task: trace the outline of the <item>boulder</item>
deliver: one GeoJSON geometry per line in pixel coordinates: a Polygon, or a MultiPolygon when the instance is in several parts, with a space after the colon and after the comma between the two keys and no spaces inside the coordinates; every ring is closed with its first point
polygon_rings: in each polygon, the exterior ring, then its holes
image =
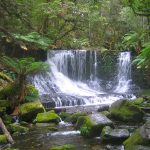
{"type": "Polygon", "coordinates": [[[137,146],[138,147],[140,146],[138,145],[145,146],[147,147],[148,145],[150,150],[150,122],[146,122],[145,124],[138,129],[136,129],[130,137],[123,143],[126,149],[127,150],[131,150],[131,149],[135,150],[133,149],[137,150],[137,146]]]}
{"type": "Polygon", "coordinates": [[[118,144],[121,143],[129,137],[130,135],[129,131],[126,129],[112,129],[111,127],[107,126],[103,128],[102,132],[101,137],[104,142],[114,143],[118,144]]]}
{"type": "Polygon", "coordinates": [[[15,124],[10,124],[9,127],[9,131],[10,129],[11,133],[27,133],[29,130],[29,128],[22,126],[18,124],[17,124],[13,123],[15,124]]]}
{"type": "Polygon", "coordinates": [[[92,114],[88,116],[83,118],[79,118],[81,119],[80,122],[81,120],[80,125],[81,126],[80,129],[81,135],[85,136],[86,137],[93,137],[100,136],[102,129],[106,126],[113,126],[113,122],[105,116],[102,114],[92,114]]]}
{"type": "Polygon", "coordinates": [[[30,122],[34,120],[38,113],[44,112],[45,111],[43,105],[39,102],[33,102],[29,103],[26,103],[20,106],[19,109],[20,116],[21,120],[28,122],[30,122]]]}
{"type": "Polygon", "coordinates": [[[143,121],[144,114],[145,114],[138,106],[127,100],[121,100],[114,102],[111,106],[109,110],[110,110],[111,117],[116,120],[126,122],[139,122],[143,121]]]}
{"type": "Polygon", "coordinates": [[[58,124],[60,121],[60,117],[53,111],[48,111],[50,112],[38,113],[36,117],[36,122],[39,123],[54,123],[58,124]]]}
{"type": "Polygon", "coordinates": [[[7,139],[6,135],[0,135],[0,144],[6,144],[7,143],[7,139]]]}

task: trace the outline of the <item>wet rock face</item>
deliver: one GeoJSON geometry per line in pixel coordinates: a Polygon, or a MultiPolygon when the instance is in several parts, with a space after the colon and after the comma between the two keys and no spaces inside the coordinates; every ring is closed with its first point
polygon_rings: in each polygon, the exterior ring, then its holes
{"type": "Polygon", "coordinates": [[[130,134],[128,130],[126,129],[112,129],[111,127],[107,126],[103,128],[101,136],[103,141],[106,142],[113,143],[117,143],[115,144],[121,143],[128,138],[130,134]]]}
{"type": "Polygon", "coordinates": [[[102,114],[93,114],[89,115],[90,118],[92,123],[95,125],[111,125],[114,123],[104,115],[102,114]]]}
{"type": "Polygon", "coordinates": [[[124,143],[124,145],[127,150],[134,149],[140,148],[139,145],[146,147],[144,146],[150,146],[150,122],[146,122],[145,124],[138,129],[136,130],[135,131],[124,143]]]}
{"type": "Polygon", "coordinates": [[[124,122],[134,122],[134,123],[138,122],[142,122],[143,120],[144,114],[145,114],[139,107],[135,105],[131,102],[127,100],[119,100],[121,101],[117,101],[112,104],[109,110],[110,110],[111,117],[116,120],[124,122]]]}

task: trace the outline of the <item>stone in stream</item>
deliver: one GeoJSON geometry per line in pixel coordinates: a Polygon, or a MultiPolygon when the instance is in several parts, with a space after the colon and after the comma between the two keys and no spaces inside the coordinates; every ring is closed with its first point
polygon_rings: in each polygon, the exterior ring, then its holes
{"type": "Polygon", "coordinates": [[[103,128],[101,136],[102,140],[105,142],[113,143],[118,144],[122,143],[122,142],[128,138],[130,134],[128,130],[126,129],[112,129],[111,127],[107,126],[103,128]]]}
{"type": "Polygon", "coordinates": [[[59,116],[53,111],[48,111],[50,112],[38,113],[36,117],[36,122],[39,123],[56,123],[57,124],[61,121],[59,116]]]}
{"type": "Polygon", "coordinates": [[[140,145],[144,147],[149,147],[150,150],[150,123],[149,121],[147,122],[142,126],[134,131],[132,135],[123,143],[125,147],[126,150],[132,150],[130,149],[134,150],[137,150],[139,148],[139,144],[140,145]]]}
{"type": "Polygon", "coordinates": [[[86,137],[93,137],[100,136],[101,132],[103,128],[103,127],[108,126],[113,126],[113,122],[105,116],[102,114],[91,114],[91,115],[84,117],[83,117],[79,119],[82,122],[77,122],[79,128],[79,123],[80,125],[80,129],[81,135],[85,136],[86,137]]]}
{"type": "Polygon", "coordinates": [[[126,122],[139,122],[143,121],[144,114],[145,114],[139,107],[132,103],[132,100],[131,102],[127,100],[120,100],[115,102],[111,105],[111,106],[109,110],[110,110],[111,117],[116,120],[126,122]]]}

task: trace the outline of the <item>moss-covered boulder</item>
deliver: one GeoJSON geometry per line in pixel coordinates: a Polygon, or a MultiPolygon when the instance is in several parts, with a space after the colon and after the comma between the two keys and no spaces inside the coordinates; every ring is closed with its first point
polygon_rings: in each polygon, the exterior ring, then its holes
{"type": "Polygon", "coordinates": [[[22,126],[18,124],[10,124],[9,127],[10,132],[13,133],[27,133],[29,130],[29,128],[22,126]]]}
{"type": "Polygon", "coordinates": [[[0,135],[0,144],[6,144],[7,143],[7,139],[6,135],[0,135]]]}
{"type": "Polygon", "coordinates": [[[66,122],[71,122],[71,116],[73,116],[69,113],[65,112],[61,112],[59,115],[62,120],[66,122]]]}
{"type": "Polygon", "coordinates": [[[68,145],[58,146],[50,148],[50,150],[75,150],[76,146],[75,145],[67,144],[68,145]]]}
{"type": "MultiPolygon", "coordinates": [[[[85,137],[93,137],[100,136],[102,129],[106,126],[113,126],[113,122],[105,116],[102,114],[92,114],[88,116],[83,118],[83,117],[81,118],[80,116],[80,127],[81,125],[80,129],[81,135],[85,137]]],[[[79,125],[79,120],[78,123],[79,125]]]]}
{"type": "Polygon", "coordinates": [[[53,111],[48,111],[50,112],[38,113],[36,117],[36,122],[39,123],[54,123],[58,124],[60,121],[60,117],[53,111]]]}
{"type": "Polygon", "coordinates": [[[103,128],[101,135],[102,140],[105,142],[107,142],[117,144],[121,143],[128,138],[130,134],[128,130],[126,129],[112,129],[111,127],[107,126],[103,128]]]}
{"type": "Polygon", "coordinates": [[[139,147],[139,145],[145,146],[149,146],[149,150],[150,148],[150,122],[148,122],[146,123],[138,129],[136,129],[132,135],[123,143],[125,147],[126,150],[137,150],[137,147],[139,147]]]}
{"type": "Polygon", "coordinates": [[[84,112],[79,112],[77,113],[73,113],[75,114],[71,115],[70,119],[71,123],[76,124],[79,117],[83,116],[87,116],[88,115],[84,112]]]}
{"type": "Polygon", "coordinates": [[[30,122],[34,120],[38,113],[41,113],[45,111],[43,105],[39,102],[33,102],[29,103],[26,103],[22,105],[19,107],[20,115],[21,120],[28,122],[30,122]]]}
{"type": "Polygon", "coordinates": [[[144,112],[136,105],[131,102],[127,100],[121,100],[114,102],[111,106],[109,110],[110,110],[111,117],[116,120],[126,122],[139,122],[143,121],[144,112]]]}

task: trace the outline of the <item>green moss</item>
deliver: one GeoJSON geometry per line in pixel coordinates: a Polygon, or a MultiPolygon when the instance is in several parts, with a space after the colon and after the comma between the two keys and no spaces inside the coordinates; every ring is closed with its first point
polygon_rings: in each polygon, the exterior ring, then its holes
{"type": "Polygon", "coordinates": [[[54,122],[55,123],[59,123],[60,122],[60,118],[57,114],[50,111],[50,112],[39,113],[36,118],[36,122],[41,123],[50,123],[48,122],[52,123],[54,122]]]}
{"type": "Polygon", "coordinates": [[[83,122],[82,127],[81,125],[80,131],[81,135],[85,137],[90,137],[88,138],[92,137],[99,136],[103,127],[103,125],[98,125],[100,124],[97,125],[93,124],[90,118],[88,117],[89,116],[85,117],[81,119],[83,122]]]}
{"type": "Polygon", "coordinates": [[[77,121],[76,125],[75,126],[76,129],[79,129],[85,124],[86,118],[85,116],[80,116],[77,121]]]}
{"type": "Polygon", "coordinates": [[[125,122],[141,122],[143,120],[144,112],[137,106],[132,103],[133,102],[124,101],[119,107],[115,107],[110,109],[111,117],[112,117],[117,120],[119,120],[125,122]]]}
{"type": "Polygon", "coordinates": [[[71,118],[70,118],[72,123],[75,124],[80,116],[87,116],[87,114],[86,113],[78,112],[80,113],[76,113],[71,116],[71,118]]]}
{"type": "Polygon", "coordinates": [[[144,101],[144,99],[142,98],[138,98],[132,101],[131,102],[136,105],[142,105],[144,101]]]}
{"type": "Polygon", "coordinates": [[[150,146],[150,142],[142,137],[140,133],[140,131],[138,128],[127,140],[123,143],[126,149],[127,150],[131,150],[132,149],[137,145],[139,145],[150,146]]]}
{"type": "Polygon", "coordinates": [[[106,116],[106,117],[110,117],[110,112],[108,111],[103,111],[100,113],[106,116]]]}
{"type": "Polygon", "coordinates": [[[66,112],[61,112],[59,115],[62,120],[68,122],[72,121],[71,120],[71,114],[70,114],[66,112]]]}
{"type": "Polygon", "coordinates": [[[50,150],[73,150],[77,147],[76,146],[69,144],[61,146],[59,146],[50,148],[50,150]]]}
{"type": "Polygon", "coordinates": [[[0,135],[0,144],[6,144],[7,143],[7,139],[6,135],[0,135]]]}
{"type": "Polygon", "coordinates": [[[10,124],[9,126],[9,130],[13,133],[17,132],[18,133],[25,133],[29,131],[29,128],[21,126],[22,125],[14,124],[10,124]]]}
{"type": "Polygon", "coordinates": [[[34,120],[37,114],[45,111],[43,105],[39,102],[29,102],[31,103],[26,103],[20,106],[19,108],[20,112],[20,116],[21,120],[28,122],[30,122],[34,120]]]}

